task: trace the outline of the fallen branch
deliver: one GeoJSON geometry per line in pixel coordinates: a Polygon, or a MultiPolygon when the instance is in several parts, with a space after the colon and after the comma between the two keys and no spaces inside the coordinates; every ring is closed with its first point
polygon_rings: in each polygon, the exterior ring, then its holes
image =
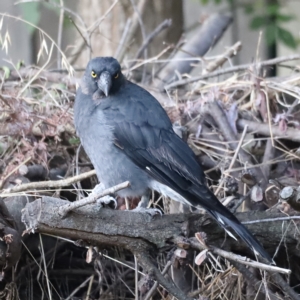
{"type": "Polygon", "coordinates": [[[199,62],[199,57],[201,57],[210,49],[216,44],[232,21],[232,17],[228,15],[222,14],[213,14],[206,19],[202,25],[194,34],[192,38],[188,40],[188,41],[169,63],[161,70],[157,76],[161,80],[157,80],[155,85],[159,90],[163,90],[165,84],[173,81],[176,77],[176,72],[180,74],[189,73],[192,69],[194,64],[199,62]]]}
{"type": "MultiPolygon", "coordinates": [[[[197,232],[207,232],[207,244],[216,247],[221,246],[227,250],[249,253],[248,247],[244,243],[228,238],[224,244],[224,231],[214,222],[210,222],[206,215],[194,214],[178,214],[153,217],[149,215],[130,211],[121,211],[101,208],[91,205],[71,211],[64,219],[59,214],[59,209],[67,202],[60,199],[44,197],[26,205],[22,212],[22,220],[26,224],[27,232],[36,231],[42,233],[65,237],[75,240],[82,240],[87,241],[89,245],[100,246],[115,246],[127,249],[134,253],[143,267],[154,276],[161,285],[180,299],[184,299],[181,291],[174,288],[173,284],[167,281],[158,269],[154,267],[149,253],[157,255],[159,251],[169,247],[171,241],[179,241],[184,236],[193,236],[197,232]]],[[[268,226],[258,223],[249,226],[249,230],[254,233],[267,249],[276,249],[282,238],[282,223],[277,221],[276,225],[268,226]]],[[[298,228],[291,225],[285,236],[285,246],[292,255],[299,255],[297,248],[297,240],[298,228]]],[[[241,221],[246,220],[262,220],[267,217],[276,219],[285,215],[280,213],[250,212],[237,215],[241,221]]],[[[219,249],[214,253],[224,255],[223,250],[219,249]]],[[[276,267],[270,267],[273,273],[276,267]]],[[[228,259],[234,257],[230,255],[228,259]]],[[[262,265],[257,265],[263,269],[262,265]]]]}
{"type": "Polygon", "coordinates": [[[260,269],[265,271],[272,272],[276,272],[288,275],[291,274],[291,270],[270,265],[262,263],[257,261],[251,260],[246,257],[241,256],[218,248],[216,247],[207,247],[198,242],[195,238],[190,238],[192,239],[189,239],[192,248],[202,251],[202,250],[209,249],[209,251],[213,253],[231,261],[234,261],[244,265],[260,269]]]}
{"type": "Polygon", "coordinates": [[[0,194],[2,198],[3,197],[8,197],[12,195],[10,194],[17,193],[24,191],[32,190],[46,188],[58,188],[71,185],[77,182],[93,176],[96,175],[95,169],[90,171],[86,172],[76,176],[61,180],[51,181],[33,182],[24,184],[14,187],[10,189],[2,190],[4,191],[0,194]]]}
{"type": "MultiPolygon", "coordinates": [[[[225,233],[219,226],[206,215],[194,214],[176,214],[153,217],[149,215],[130,211],[123,211],[101,208],[101,210],[95,210],[95,206],[91,205],[87,206],[83,209],[79,208],[69,213],[67,218],[61,218],[59,212],[60,208],[69,202],[60,199],[48,197],[44,197],[33,202],[27,204],[23,211],[23,219],[26,224],[27,229],[34,228],[43,233],[51,234],[74,239],[80,239],[89,240],[91,244],[95,245],[99,244],[104,245],[118,245],[127,248],[137,244],[139,239],[152,245],[159,249],[169,245],[170,240],[174,240],[179,236],[193,236],[197,232],[206,232],[208,238],[207,243],[209,245],[217,246],[222,244],[225,233]]],[[[275,249],[281,240],[282,236],[282,221],[277,222],[278,218],[287,217],[281,213],[276,213],[253,211],[254,212],[242,213],[237,214],[241,222],[256,222],[248,225],[249,229],[253,234],[258,236],[258,238],[267,249],[275,249]],[[275,222],[276,226],[264,226],[264,219],[275,222]]],[[[245,244],[228,237],[222,249],[234,252],[238,251],[247,253],[251,252],[245,244]]],[[[286,241],[286,247],[297,255],[297,237],[298,228],[295,226],[287,232],[286,241]]],[[[299,217],[299,213],[295,213],[290,215],[290,219],[299,217]]],[[[294,220],[295,225],[298,221],[294,220]]]]}
{"type": "MultiPolygon", "coordinates": [[[[271,136],[269,124],[256,122],[243,119],[239,119],[237,122],[237,125],[239,129],[243,130],[246,125],[248,126],[247,132],[255,132],[261,134],[265,136],[271,136]]],[[[299,142],[300,140],[300,133],[299,129],[292,128],[288,127],[285,131],[279,130],[281,129],[277,126],[273,125],[272,128],[272,133],[274,140],[279,139],[285,139],[299,142]]]]}
{"type": "MultiPolygon", "coordinates": [[[[247,64],[236,66],[231,67],[206,74],[201,75],[186,79],[176,81],[167,85],[165,85],[164,89],[167,90],[188,84],[198,81],[227,74],[242,71],[249,69],[254,66],[256,65],[252,63],[251,64],[247,64]]],[[[298,55],[293,55],[281,57],[264,61],[263,62],[257,63],[257,67],[263,67],[270,66],[282,63],[283,62],[289,61],[300,60],[300,55],[296,54],[298,55]]]]}

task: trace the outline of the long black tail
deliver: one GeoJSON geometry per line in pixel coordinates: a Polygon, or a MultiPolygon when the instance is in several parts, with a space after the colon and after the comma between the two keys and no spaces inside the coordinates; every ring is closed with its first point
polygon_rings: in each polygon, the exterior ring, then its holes
{"type": "Polygon", "coordinates": [[[213,193],[205,186],[193,186],[193,188],[187,192],[183,192],[182,195],[194,206],[198,208],[202,207],[208,211],[216,220],[220,226],[224,228],[229,235],[235,238],[233,234],[230,232],[229,228],[231,228],[255,253],[260,255],[266,259],[271,263],[273,263],[272,259],[259,242],[250,232],[226,207],[222,205],[213,193]]]}
{"type": "Polygon", "coordinates": [[[223,227],[232,237],[232,232],[228,231],[228,227],[235,231],[236,234],[253,250],[255,254],[259,254],[270,262],[274,262],[270,256],[265,250],[259,242],[244,225],[240,223],[238,219],[233,215],[232,214],[233,217],[229,219],[214,211],[212,211],[208,210],[208,211],[216,220],[221,227],[223,227]]]}

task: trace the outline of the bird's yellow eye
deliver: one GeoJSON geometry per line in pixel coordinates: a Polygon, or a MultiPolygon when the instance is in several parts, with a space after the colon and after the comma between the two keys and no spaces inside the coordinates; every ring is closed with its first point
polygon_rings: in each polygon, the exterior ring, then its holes
{"type": "Polygon", "coordinates": [[[117,73],[114,77],[116,80],[119,76],[119,73],[117,73]]]}
{"type": "Polygon", "coordinates": [[[94,79],[95,78],[97,77],[97,74],[93,71],[92,70],[91,75],[94,79]]]}

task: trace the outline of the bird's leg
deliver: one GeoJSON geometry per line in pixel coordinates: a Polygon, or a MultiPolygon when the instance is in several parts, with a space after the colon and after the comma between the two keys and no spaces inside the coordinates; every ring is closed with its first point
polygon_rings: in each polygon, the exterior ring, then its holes
{"type": "Polygon", "coordinates": [[[148,189],[147,190],[143,196],[142,196],[140,201],[137,207],[138,208],[144,208],[146,209],[149,203],[151,195],[151,191],[152,190],[148,189]]]}
{"type": "Polygon", "coordinates": [[[131,211],[145,213],[147,213],[151,215],[152,216],[156,215],[158,212],[161,216],[162,215],[161,211],[159,209],[153,208],[147,208],[148,204],[150,200],[151,195],[151,191],[152,190],[148,189],[147,190],[142,197],[137,207],[131,211]]]}
{"type": "MultiPolygon", "coordinates": [[[[114,210],[117,206],[117,201],[112,196],[108,195],[97,199],[97,204],[99,204],[102,206],[108,205],[110,206],[112,202],[114,210]]],[[[96,195],[100,193],[105,190],[105,187],[103,183],[100,183],[96,185],[89,196],[90,197],[94,195],[96,195]]]]}

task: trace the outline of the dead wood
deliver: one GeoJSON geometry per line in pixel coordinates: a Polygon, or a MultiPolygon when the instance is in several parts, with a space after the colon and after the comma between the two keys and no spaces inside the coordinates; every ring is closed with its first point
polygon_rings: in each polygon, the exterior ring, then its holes
{"type": "MultiPolygon", "coordinates": [[[[121,211],[102,208],[95,206],[88,206],[83,209],[79,208],[69,213],[66,218],[61,218],[59,214],[59,208],[69,202],[57,198],[43,197],[42,198],[27,204],[22,213],[23,221],[26,225],[27,230],[36,230],[41,233],[45,233],[69,238],[77,240],[82,239],[93,245],[108,246],[119,246],[137,252],[141,249],[149,248],[159,250],[172,246],[172,243],[180,236],[193,236],[197,232],[205,232],[207,235],[207,244],[219,246],[225,243],[221,248],[236,252],[245,253],[249,253],[247,246],[240,242],[230,238],[226,238],[223,230],[213,221],[207,215],[195,214],[175,214],[151,217],[151,215],[128,211],[121,211]]],[[[286,216],[279,212],[262,212],[254,211],[250,212],[236,214],[241,221],[262,220],[248,226],[249,230],[258,238],[265,248],[273,252],[282,239],[282,226],[286,226],[280,221],[276,221],[276,218],[286,216]],[[262,221],[265,219],[272,219],[268,226],[262,221]]],[[[298,255],[296,247],[298,234],[297,228],[298,220],[293,220],[293,225],[284,237],[285,243],[291,254],[298,255]]],[[[295,212],[293,216],[299,215],[295,212]]]]}
{"type": "Polygon", "coordinates": [[[285,130],[284,131],[282,130],[277,126],[272,125],[271,127],[266,123],[261,123],[253,121],[242,119],[238,119],[237,124],[238,128],[243,129],[247,124],[248,128],[247,131],[250,132],[255,132],[261,134],[265,136],[271,136],[271,132],[272,134],[274,139],[285,139],[298,142],[300,141],[300,133],[299,129],[289,127],[285,130]]]}
{"type": "Polygon", "coordinates": [[[171,82],[177,78],[176,73],[177,72],[180,74],[189,73],[193,69],[192,65],[199,62],[199,60],[194,58],[203,56],[210,48],[212,48],[223,35],[228,26],[231,24],[232,20],[231,16],[223,14],[214,14],[209,17],[198,30],[182,49],[182,50],[177,53],[174,59],[161,70],[157,77],[163,81],[157,81],[156,86],[158,89],[163,90],[165,84],[171,82]]]}

